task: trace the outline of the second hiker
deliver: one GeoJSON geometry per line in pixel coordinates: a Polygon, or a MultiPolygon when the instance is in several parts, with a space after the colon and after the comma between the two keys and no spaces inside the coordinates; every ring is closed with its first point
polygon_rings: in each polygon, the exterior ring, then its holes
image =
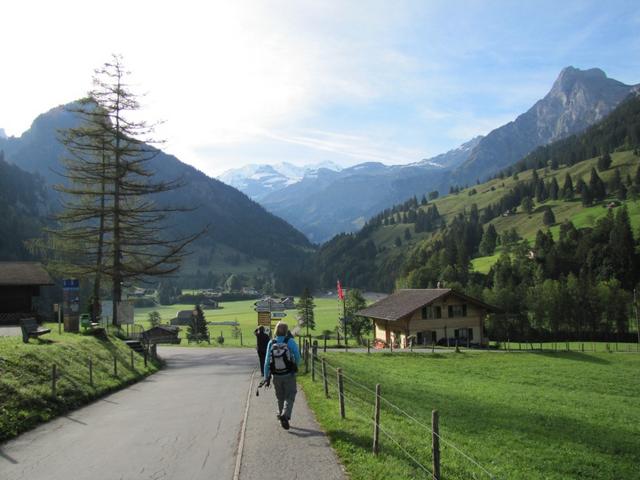
{"type": "Polygon", "coordinates": [[[288,335],[289,331],[286,323],[280,322],[275,327],[275,337],[268,343],[264,367],[264,378],[267,383],[273,374],[273,383],[278,405],[278,418],[283,428],[288,430],[295,398],[297,393],[296,378],[297,367],[300,360],[300,354],[298,346],[292,337],[288,335]]]}

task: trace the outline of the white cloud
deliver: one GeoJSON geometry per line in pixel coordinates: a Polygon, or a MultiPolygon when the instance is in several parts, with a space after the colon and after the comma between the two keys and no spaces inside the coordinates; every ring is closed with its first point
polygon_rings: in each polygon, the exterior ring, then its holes
{"type": "Polygon", "coordinates": [[[3,78],[0,93],[0,125],[10,134],[20,134],[41,111],[83,96],[90,87],[91,71],[109,58],[112,52],[122,53],[140,90],[150,92],[143,102],[145,119],[166,119],[157,134],[167,140],[166,150],[210,174],[238,164],[289,160],[297,163],[333,159],[346,164],[369,160],[403,164],[447,150],[479,133],[485,133],[521,113],[546,92],[570,53],[567,48],[553,48],[559,38],[571,38],[571,48],[580,48],[611,20],[601,20],[583,28],[567,29],[568,20],[584,10],[579,2],[551,14],[536,5],[511,8],[474,3],[403,1],[243,1],[147,0],[99,2],[83,0],[36,1],[25,0],[4,4],[0,42],[3,46],[3,78]],[[533,17],[529,24],[517,16],[520,9],[533,17]],[[550,40],[543,29],[548,22],[555,29],[550,40]]]}

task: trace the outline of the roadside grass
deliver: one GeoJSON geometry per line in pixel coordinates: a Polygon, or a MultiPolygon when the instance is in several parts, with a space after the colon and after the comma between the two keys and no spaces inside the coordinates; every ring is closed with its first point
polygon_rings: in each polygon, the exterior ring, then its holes
{"type": "Polygon", "coordinates": [[[487,479],[492,477],[472,463],[450,445],[454,445],[489,471],[495,479],[572,479],[637,478],[640,459],[640,410],[637,406],[640,390],[637,374],[640,364],[640,355],[577,352],[539,353],[472,352],[437,354],[385,353],[376,355],[330,352],[323,357],[333,366],[342,366],[345,376],[346,421],[339,418],[335,372],[330,368],[330,400],[325,399],[320,375],[314,384],[309,375],[300,375],[299,380],[311,406],[352,479],[382,479],[431,478],[382,432],[380,456],[372,456],[372,418],[374,395],[353,383],[352,378],[371,390],[380,382],[383,397],[415,417],[426,428],[399,414],[383,402],[380,426],[397,440],[400,446],[431,471],[431,410],[438,409],[440,417],[442,479],[487,479]]]}
{"type": "Polygon", "coordinates": [[[82,334],[57,333],[57,326],[49,323],[52,332],[42,337],[42,342],[32,338],[28,344],[23,343],[21,337],[0,337],[0,441],[4,441],[53,418],[88,403],[97,398],[134,382],[158,370],[160,363],[149,361],[146,369],[142,357],[134,352],[134,369],[130,368],[131,349],[117,338],[109,337],[105,340],[82,334]],[[57,394],[54,399],[51,394],[52,364],[58,367],[57,394]],[[88,358],[93,361],[93,388],[89,383],[88,358]],[[117,359],[118,377],[113,376],[113,357],[117,359]]]}
{"type": "MultiPolygon", "coordinates": [[[[242,346],[255,348],[254,331],[257,327],[257,314],[254,310],[254,304],[256,300],[221,302],[221,308],[204,310],[206,320],[211,322],[232,321],[237,321],[242,332],[242,346]]],[[[342,305],[337,298],[317,298],[313,300],[317,306],[314,310],[316,326],[314,330],[309,330],[312,336],[321,335],[324,330],[334,331],[342,311],[342,305]]],[[[163,323],[167,323],[174,318],[179,310],[193,310],[195,305],[185,304],[175,304],[175,305],[146,308],[136,308],[134,322],[149,328],[148,313],[155,310],[159,312],[163,323]]],[[[240,338],[233,338],[233,326],[209,326],[210,337],[212,346],[218,346],[216,339],[222,333],[225,339],[222,346],[235,347],[240,347],[240,338]]],[[[296,318],[297,310],[286,310],[287,316],[283,320],[293,329],[297,324],[296,318]]],[[[193,346],[208,347],[208,343],[188,343],[186,339],[187,327],[181,327],[180,337],[183,338],[181,346],[193,346]]],[[[333,339],[328,341],[328,346],[335,346],[337,342],[333,339]]]]}

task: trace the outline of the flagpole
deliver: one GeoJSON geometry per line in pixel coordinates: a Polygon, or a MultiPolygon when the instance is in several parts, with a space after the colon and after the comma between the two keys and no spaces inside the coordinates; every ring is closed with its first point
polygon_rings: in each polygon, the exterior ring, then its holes
{"type": "Polygon", "coordinates": [[[344,331],[345,347],[345,351],[348,351],[347,329],[346,308],[346,295],[343,294],[343,319],[344,331]]]}

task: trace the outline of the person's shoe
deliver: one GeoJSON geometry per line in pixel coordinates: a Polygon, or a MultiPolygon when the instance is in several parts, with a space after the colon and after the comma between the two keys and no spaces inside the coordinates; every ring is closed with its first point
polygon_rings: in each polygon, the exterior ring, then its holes
{"type": "Polygon", "coordinates": [[[280,421],[282,428],[286,429],[284,430],[289,430],[290,427],[288,418],[284,415],[281,415],[280,417],[280,421]]]}

